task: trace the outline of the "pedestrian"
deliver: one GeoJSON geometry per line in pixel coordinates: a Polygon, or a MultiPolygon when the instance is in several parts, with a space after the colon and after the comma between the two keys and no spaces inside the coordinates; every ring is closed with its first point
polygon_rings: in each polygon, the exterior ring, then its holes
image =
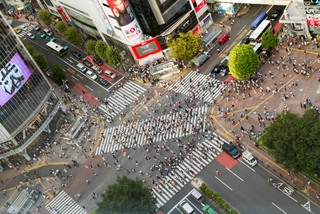
{"type": "Polygon", "coordinates": [[[216,176],[221,175],[221,173],[217,168],[216,171],[216,176]]]}
{"type": "Polygon", "coordinates": [[[86,180],[86,183],[88,184],[92,183],[88,180],[86,180]]]}

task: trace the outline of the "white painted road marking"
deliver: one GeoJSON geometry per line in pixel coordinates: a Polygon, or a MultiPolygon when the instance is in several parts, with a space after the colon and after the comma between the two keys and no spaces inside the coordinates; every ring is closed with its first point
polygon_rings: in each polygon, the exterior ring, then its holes
{"type": "Polygon", "coordinates": [[[239,29],[241,30],[237,33],[237,36],[243,31],[246,26],[245,24],[242,28],[243,29],[239,29]]]}
{"type": "Polygon", "coordinates": [[[244,181],[243,179],[232,171],[226,167],[227,170],[239,179],[239,180],[244,181]]]}
{"type": "Polygon", "coordinates": [[[233,191],[232,188],[227,185],[220,179],[216,176],[215,177],[216,179],[226,186],[229,190],[233,191]]]}
{"type": "Polygon", "coordinates": [[[288,214],[286,212],[274,203],[272,201],[272,205],[273,205],[281,211],[286,214],[288,214]]]}

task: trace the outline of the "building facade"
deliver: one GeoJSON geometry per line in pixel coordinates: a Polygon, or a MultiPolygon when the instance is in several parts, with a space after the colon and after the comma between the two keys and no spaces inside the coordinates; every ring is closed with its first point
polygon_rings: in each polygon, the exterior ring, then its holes
{"type": "Polygon", "coordinates": [[[27,147],[39,136],[41,132],[48,129],[48,125],[58,110],[60,101],[54,92],[52,87],[21,42],[8,23],[2,13],[0,13],[0,159],[5,159],[12,155],[19,154],[23,155],[28,161],[30,158],[26,151],[27,147]]]}
{"type": "Polygon", "coordinates": [[[137,63],[142,64],[164,57],[162,50],[166,49],[166,42],[170,39],[177,37],[180,32],[186,32],[190,30],[197,32],[202,30],[200,24],[201,20],[205,20],[205,27],[209,23],[213,23],[205,0],[82,0],[80,5],[78,0],[45,0],[44,2],[52,14],[59,16],[68,23],[75,26],[89,36],[106,41],[109,45],[113,45],[125,50],[127,54],[132,56],[137,63]],[[137,56],[136,51],[131,48],[137,46],[148,49],[150,40],[154,41],[155,38],[159,44],[161,48],[160,52],[152,48],[145,51],[145,54],[137,56]]]}

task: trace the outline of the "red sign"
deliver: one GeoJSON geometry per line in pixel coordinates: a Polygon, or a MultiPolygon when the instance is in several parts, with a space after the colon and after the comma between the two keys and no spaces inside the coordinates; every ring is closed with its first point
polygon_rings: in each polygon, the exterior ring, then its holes
{"type": "Polygon", "coordinates": [[[309,27],[320,27],[320,15],[318,14],[314,15],[306,15],[307,23],[309,27]]]}
{"type": "Polygon", "coordinates": [[[192,3],[194,7],[195,12],[197,13],[206,5],[206,1],[204,0],[192,0],[192,3]]]}
{"type": "Polygon", "coordinates": [[[57,9],[65,21],[68,23],[70,22],[70,20],[66,14],[61,6],[58,6],[57,9]]]}
{"type": "Polygon", "coordinates": [[[134,54],[137,59],[141,59],[153,54],[157,53],[162,51],[161,47],[157,39],[158,38],[154,38],[136,45],[131,47],[134,54]]]}
{"type": "Polygon", "coordinates": [[[192,30],[193,35],[200,35],[201,33],[201,28],[199,24],[193,29],[192,30]]]}

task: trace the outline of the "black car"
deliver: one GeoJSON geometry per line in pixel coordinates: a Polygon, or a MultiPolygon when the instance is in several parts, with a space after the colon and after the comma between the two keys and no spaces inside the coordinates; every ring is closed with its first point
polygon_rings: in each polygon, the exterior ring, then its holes
{"type": "Polygon", "coordinates": [[[109,82],[104,79],[100,78],[99,77],[98,82],[99,84],[103,86],[105,86],[109,85],[109,82]]]}
{"type": "Polygon", "coordinates": [[[78,59],[78,60],[82,59],[82,56],[79,52],[75,51],[71,51],[72,55],[78,59]]]}
{"type": "Polygon", "coordinates": [[[98,65],[100,66],[104,63],[98,58],[94,58],[94,62],[98,65]]]}
{"type": "Polygon", "coordinates": [[[275,11],[270,15],[270,19],[271,21],[275,21],[281,13],[281,11],[277,10],[275,11]]]}
{"type": "Polygon", "coordinates": [[[84,64],[88,67],[90,68],[94,65],[92,63],[87,60],[83,60],[83,64],[84,64]]]}
{"type": "Polygon", "coordinates": [[[218,74],[221,70],[226,69],[226,65],[219,63],[221,64],[218,64],[215,66],[211,72],[211,74],[215,74],[214,75],[218,74]]]}
{"type": "Polygon", "coordinates": [[[229,69],[228,66],[225,66],[225,68],[222,68],[220,74],[223,78],[225,76],[229,73],[229,69]]]}
{"type": "Polygon", "coordinates": [[[235,159],[239,157],[240,156],[240,152],[232,145],[227,143],[224,143],[222,147],[222,149],[232,157],[235,159]]]}
{"type": "Polygon", "coordinates": [[[240,43],[241,44],[249,44],[250,42],[249,38],[247,37],[246,37],[242,39],[240,43]]]}

